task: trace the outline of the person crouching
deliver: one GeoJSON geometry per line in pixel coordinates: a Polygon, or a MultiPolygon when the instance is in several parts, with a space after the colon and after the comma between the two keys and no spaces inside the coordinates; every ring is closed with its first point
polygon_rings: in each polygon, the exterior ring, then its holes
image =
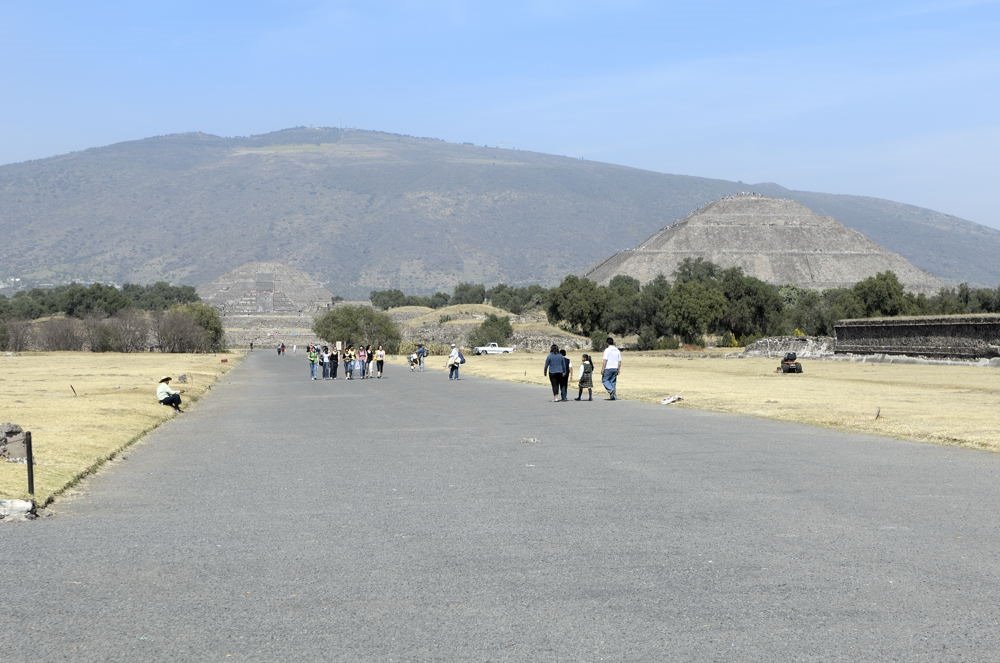
{"type": "Polygon", "coordinates": [[[164,405],[172,406],[177,412],[184,412],[180,407],[181,402],[180,391],[172,389],[169,385],[172,378],[169,376],[164,376],[159,382],[156,392],[158,402],[164,405]]]}

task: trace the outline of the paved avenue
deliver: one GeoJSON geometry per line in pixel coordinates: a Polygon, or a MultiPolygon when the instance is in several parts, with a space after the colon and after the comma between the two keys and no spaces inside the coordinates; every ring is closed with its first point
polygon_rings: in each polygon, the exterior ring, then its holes
{"type": "MultiPolygon", "coordinates": [[[[450,383],[443,368],[416,375],[393,364],[384,380],[310,382],[303,357],[256,351],[197,405],[159,429],[37,522],[0,524],[0,590],[7,626],[0,648],[3,663],[44,661],[313,660],[350,661],[995,660],[1000,642],[1000,608],[996,599],[1000,571],[1000,456],[626,401],[551,404],[547,388],[470,379],[450,383]]],[[[619,387],[627,399],[627,372],[619,387]]]]}

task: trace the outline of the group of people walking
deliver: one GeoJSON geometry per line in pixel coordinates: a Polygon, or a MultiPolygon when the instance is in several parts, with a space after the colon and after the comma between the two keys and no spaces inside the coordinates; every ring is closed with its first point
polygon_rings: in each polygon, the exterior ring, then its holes
{"type": "MultiPolygon", "coordinates": [[[[338,379],[339,368],[343,366],[344,376],[346,380],[374,378],[380,379],[383,375],[386,352],[381,344],[374,349],[371,345],[359,346],[348,345],[341,349],[311,344],[306,347],[311,380],[338,379]]],[[[543,368],[543,374],[549,378],[552,390],[553,402],[568,401],[569,383],[573,373],[572,362],[565,350],[552,343],[543,368]]],[[[608,400],[617,400],[617,379],[621,369],[621,351],[615,346],[613,338],[608,337],[602,358],[601,371],[602,384],[608,393],[608,400]]],[[[578,396],[574,400],[581,401],[586,389],[589,401],[593,401],[593,374],[596,368],[590,354],[583,354],[577,373],[578,396]]],[[[461,363],[465,363],[465,358],[455,344],[451,344],[451,349],[446,363],[449,373],[449,380],[458,380],[461,363]]],[[[422,344],[409,357],[411,371],[422,371],[427,350],[422,344]]],[[[278,346],[278,355],[284,354],[285,348],[283,343],[278,346]]]]}
{"type": "MultiPolygon", "coordinates": [[[[553,343],[545,361],[543,372],[550,380],[554,402],[567,402],[569,381],[572,374],[572,363],[565,350],[553,343]]],[[[613,338],[608,337],[606,341],[607,345],[602,358],[602,383],[609,395],[608,400],[617,400],[617,379],[621,366],[621,353],[614,343],[613,338]]],[[[578,396],[573,400],[582,401],[583,390],[587,389],[588,401],[593,401],[593,378],[594,364],[589,354],[583,354],[578,373],[578,396]]]]}
{"type": "Polygon", "coordinates": [[[356,347],[349,345],[344,349],[331,348],[325,345],[321,347],[310,344],[307,349],[307,358],[310,369],[310,376],[312,380],[323,379],[338,379],[338,368],[343,365],[344,376],[346,380],[372,378],[381,379],[383,374],[386,352],[381,344],[374,349],[370,345],[356,347]]]}

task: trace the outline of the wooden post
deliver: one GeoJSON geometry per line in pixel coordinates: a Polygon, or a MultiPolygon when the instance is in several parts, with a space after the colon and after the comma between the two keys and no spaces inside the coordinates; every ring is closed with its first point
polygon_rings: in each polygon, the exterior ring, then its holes
{"type": "Polygon", "coordinates": [[[25,439],[27,470],[28,493],[33,496],[35,491],[34,490],[33,456],[32,441],[32,435],[30,431],[25,433],[25,439]]]}

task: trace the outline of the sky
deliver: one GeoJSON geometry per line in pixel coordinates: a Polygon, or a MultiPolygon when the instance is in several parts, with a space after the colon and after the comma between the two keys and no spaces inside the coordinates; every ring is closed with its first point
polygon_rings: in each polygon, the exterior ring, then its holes
{"type": "Polygon", "coordinates": [[[296,126],[350,127],[585,158],[662,172],[748,182],[774,182],[792,189],[873,196],[923,206],[1000,229],[1000,0],[799,0],[783,2],[599,0],[411,1],[135,1],[0,0],[0,164],[15,163],[128,140],[195,130],[227,137],[260,134],[296,126]]]}

